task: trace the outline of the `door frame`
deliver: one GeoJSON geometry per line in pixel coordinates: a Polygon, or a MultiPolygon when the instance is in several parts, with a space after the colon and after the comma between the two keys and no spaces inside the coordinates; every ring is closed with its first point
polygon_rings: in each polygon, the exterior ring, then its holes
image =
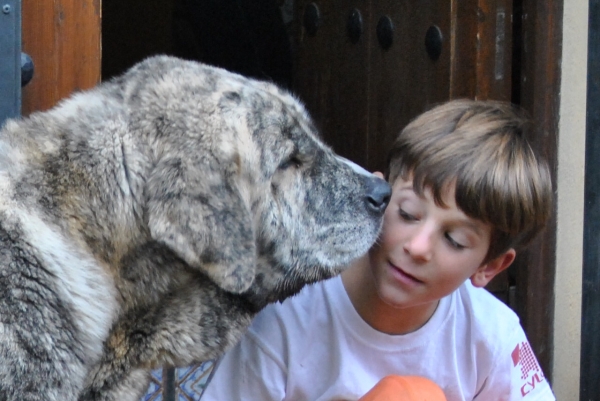
{"type": "Polygon", "coordinates": [[[15,117],[19,115],[21,111],[21,0],[4,0],[0,5],[0,95],[0,124],[7,118],[15,117]]]}
{"type": "Polygon", "coordinates": [[[600,162],[600,115],[597,110],[600,105],[600,0],[589,0],[588,31],[587,95],[585,175],[585,186],[584,197],[585,201],[584,214],[582,311],[580,379],[580,400],[587,400],[595,399],[600,391],[600,323],[598,316],[600,312],[600,250],[598,246],[598,239],[600,235],[600,172],[598,166],[600,162]]]}

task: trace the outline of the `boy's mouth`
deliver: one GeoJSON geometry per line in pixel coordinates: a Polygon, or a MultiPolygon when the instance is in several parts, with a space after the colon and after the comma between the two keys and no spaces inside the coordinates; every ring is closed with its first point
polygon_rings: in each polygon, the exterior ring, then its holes
{"type": "Polygon", "coordinates": [[[421,284],[425,283],[421,280],[408,273],[399,267],[390,262],[388,262],[390,267],[392,268],[392,272],[396,278],[397,278],[401,281],[407,283],[412,283],[421,284]]]}

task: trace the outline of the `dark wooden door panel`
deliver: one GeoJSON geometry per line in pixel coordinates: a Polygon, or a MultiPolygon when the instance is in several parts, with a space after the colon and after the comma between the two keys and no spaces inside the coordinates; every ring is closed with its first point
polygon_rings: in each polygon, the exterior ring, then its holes
{"type": "Polygon", "coordinates": [[[394,41],[388,49],[384,49],[379,42],[376,34],[371,41],[370,75],[369,112],[369,148],[368,169],[381,170],[385,168],[387,152],[399,132],[410,120],[432,105],[448,99],[450,83],[450,2],[433,0],[423,1],[372,1],[373,22],[370,30],[375,31],[382,20],[389,17],[394,27],[394,41]],[[427,54],[425,43],[426,35],[429,29],[436,30],[441,34],[441,52],[435,61],[427,54]]]}
{"type": "Polygon", "coordinates": [[[369,2],[357,0],[332,0],[313,2],[303,0],[296,4],[296,24],[294,68],[294,90],[304,102],[323,134],[324,139],[339,153],[365,166],[367,161],[368,116],[369,70],[368,71],[369,45],[371,33],[368,29],[370,17],[369,2]],[[359,15],[358,19],[362,20],[362,32],[354,43],[347,32],[348,19],[353,11],[359,15]],[[312,16],[315,11],[319,14],[316,32],[311,32],[312,16]],[[308,29],[304,26],[305,19],[308,29]]]}
{"type": "Polygon", "coordinates": [[[459,2],[435,1],[349,0],[316,1],[300,0],[296,4],[294,87],[322,130],[326,140],[335,150],[372,170],[379,170],[384,167],[387,150],[397,133],[413,118],[434,104],[453,98],[462,97],[507,100],[511,100],[512,58],[512,2],[507,0],[467,0],[459,2]],[[362,16],[362,35],[354,43],[348,33],[348,21],[353,10],[362,16]],[[388,19],[393,27],[390,46],[383,48],[377,33],[378,26],[383,18],[388,19]],[[428,31],[441,33],[441,51],[437,57],[432,57],[428,52],[425,44],[428,31]],[[313,10],[318,10],[319,20],[312,21],[313,10]]]}

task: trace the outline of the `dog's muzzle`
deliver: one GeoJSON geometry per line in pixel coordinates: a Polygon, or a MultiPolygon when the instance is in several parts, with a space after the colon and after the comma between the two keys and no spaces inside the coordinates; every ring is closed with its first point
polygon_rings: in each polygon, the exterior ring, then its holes
{"type": "Polygon", "coordinates": [[[349,166],[357,173],[361,175],[365,181],[366,195],[365,199],[368,209],[378,214],[383,214],[390,200],[391,194],[391,187],[385,180],[378,177],[369,172],[360,166],[349,160],[340,156],[336,157],[349,166]]]}

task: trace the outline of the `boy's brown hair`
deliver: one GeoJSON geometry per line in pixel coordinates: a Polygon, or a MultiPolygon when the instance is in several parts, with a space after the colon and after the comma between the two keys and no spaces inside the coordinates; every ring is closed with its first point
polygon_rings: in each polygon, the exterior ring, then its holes
{"type": "Polygon", "coordinates": [[[404,128],[396,140],[389,154],[387,178],[391,184],[399,177],[407,180],[412,178],[415,192],[421,196],[426,188],[431,190],[436,204],[444,207],[443,197],[446,190],[455,183],[456,187],[455,197],[457,206],[468,216],[492,225],[492,236],[484,264],[511,248],[519,249],[525,246],[541,231],[552,211],[553,192],[548,162],[533,150],[526,137],[530,122],[517,107],[507,103],[492,101],[454,100],[438,106],[420,115],[404,128]]]}

